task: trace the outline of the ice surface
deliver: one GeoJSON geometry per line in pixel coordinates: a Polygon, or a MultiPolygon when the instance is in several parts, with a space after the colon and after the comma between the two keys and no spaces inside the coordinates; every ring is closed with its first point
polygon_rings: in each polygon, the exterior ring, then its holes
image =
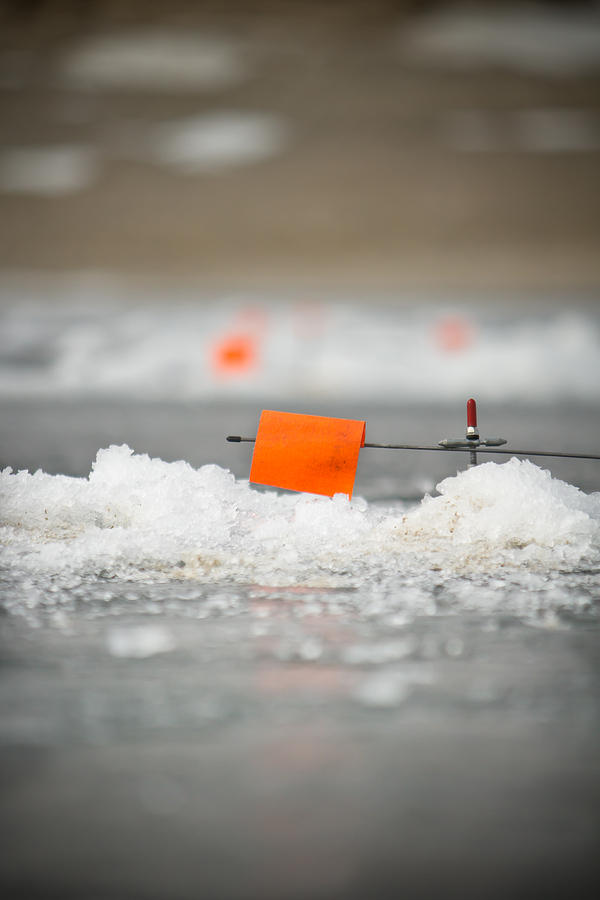
{"type": "MultiPolygon", "coordinates": [[[[403,584],[402,602],[387,611],[393,615],[435,612],[435,585],[444,582],[447,598],[455,597],[463,607],[484,609],[497,603],[496,588],[514,584],[515,592],[547,590],[556,576],[596,577],[600,563],[600,494],[587,495],[528,461],[489,462],[445,480],[438,486],[439,496],[427,496],[417,505],[380,506],[339,495],[333,498],[258,490],[214,464],[195,469],[183,461],[170,463],[136,454],[124,444],[99,451],[88,479],[6,470],[0,474],[0,538],[2,542],[2,569],[28,582],[23,602],[35,606],[39,580],[72,585],[74,578],[184,581],[200,583],[325,588],[368,588],[367,604],[379,616],[384,608],[386,587],[403,584]]],[[[401,640],[378,647],[382,659],[393,661],[411,652],[401,640]]],[[[366,651],[359,645],[346,651],[361,661],[366,651]]],[[[567,600],[576,608],[582,590],[567,600]]],[[[313,657],[319,652],[312,646],[303,653],[313,657]]]]}

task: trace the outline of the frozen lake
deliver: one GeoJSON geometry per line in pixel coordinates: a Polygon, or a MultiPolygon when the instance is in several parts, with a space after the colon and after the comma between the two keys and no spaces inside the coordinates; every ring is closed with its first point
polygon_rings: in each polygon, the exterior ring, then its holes
{"type": "Polygon", "coordinates": [[[600,141],[599,4],[319,2],[269,3],[27,2],[2,4],[0,52],[0,585],[0,734],[1,812],[0,897],[32,900],[511,900],[518,897],[596,899],[600,832],[600,461],[480,456],[480,466],[467,472],[462,454],[361,450],[353,502],[249,487],[252,445],[226,443],[226,434],[254,435],[262,408],[366,420],[368,442],[430,444],[464,435],[466,399],[477,398],[482,437],[503,437],[514,448],[600,453],[599,158],[600,141]]]}
{"type": "Polygon", "coordinates": [[[293,307],[244,311],[234,305],[218,316],[177,308],[166,335],[164,311],[146,312],[138,329],[133,313],[5,312],[13,335],[2,357],[1,441],[2,495],[2,755],[5,843],[1,869],[8,896],[261,898],[441,896],[591,896],[598,836],[600,507],[598,462],[561,460],[489,462],[456,476],[467,460],[456,454],[362,450],[353,501],[252,489],[247,483],[252,448],[224,442],[226,433],[254,433],[262,406],[367,419],[367,441],[429,443],[463,434],[465,396],[479,396],[481,435],[502,435],[514,446],[598,453],[597,320],[589,311],[543,316],[544,341],[534,319],[455,313],[407,314],[389,307],[386,319],[358,309],[344,333],[342,311],[325,323],[312,308],[295,332],[293,307]],[[237,349],[231,371],[210,370],[211,352],[241,331],[260,343],[263,363],[241,376],[237,349]],[[442,388],[415,374],[414,359],[420,353],[442,388]],[[348,366],[364,335],[361,379],[348,366]],[[411,361],[407,369],[392,352],[395,341],[411,361]],[[501,399],[497,372],[506,372],[507,398],[501,399]],[[498,368],[480,368],[490,352],[498,368]]]}

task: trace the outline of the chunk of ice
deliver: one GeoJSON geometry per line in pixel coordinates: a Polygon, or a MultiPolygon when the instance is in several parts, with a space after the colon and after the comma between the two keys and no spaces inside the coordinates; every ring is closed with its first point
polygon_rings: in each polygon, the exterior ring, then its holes
{"type": "MultiPolygon", "coordinates": [[[[486,463],[440,482],[438,497],[426,496],[419,505],[386,508],[339,496],[332,499],[312,495],[259,492],[217,465],[206,465],[196,470],[184,461],[170,463],[135,454],[127,445],[100,450],[88,479],[6,470],[0,474],[0,534],[3,564],[27,580],[33,577],[51,578],[114,577],[143,580],[190,579],[207,583],[238,583],[282,586],[302,584],[313,587],[371,587],[371,601],[364,614],[401,613],[411,604],[425,615],[432,614],[432,590],[437,580],[446,579],[449,594],[459,596],[464,603],[484,607],[498,591],[498,580],[513,571],[528,591],[545,589],[548,574],[596,570],[600,564],[600,493],[587,495],[528,461],[512,459],[503,464],[486,463]],[[396,583],[403,578],[402,609],[389,605],[384,585],[396,583]],[[471,578],[488,578],[485,590],[471,578]]],[[[400,639],[380,645],[375,651],[389,661],[409,655],[413,648],[400,639]]],[[[359,645],[352,650],[358,662],[369,662],[359,645]]],[[[316,648],[306,646],[306,654],[315,656],[316,648]]]]}

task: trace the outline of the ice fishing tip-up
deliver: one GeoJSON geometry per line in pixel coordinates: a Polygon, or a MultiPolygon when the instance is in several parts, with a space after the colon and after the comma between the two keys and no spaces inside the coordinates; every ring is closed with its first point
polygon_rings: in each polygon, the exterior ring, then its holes
{"type": "Polygon", "coordinates": [[[574,459],[600,459],[600,455],[558,451],[539,450],[499,449],[508,442],[501,437],[481,438],[478,427],[476,401],[471,397],[467,402],[467,421],[465,437],[458,439],[443,439],[436,445],[424,445],[365,442],[366,421],[361,421],[263,410],[256,438],[230,435],[225,439],[230,442],[247,442],[255,444],[250,475],[250,482],[332,496],[336,493],[352,494],[359,452],[363,448],[469,453],[469,468],[477,464],[478,453],[531,457],[562,457],[574,459]]]}

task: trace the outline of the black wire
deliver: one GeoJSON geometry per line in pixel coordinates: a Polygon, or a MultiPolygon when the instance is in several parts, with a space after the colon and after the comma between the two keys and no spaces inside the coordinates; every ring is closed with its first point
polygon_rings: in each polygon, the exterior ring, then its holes
{"type": "Polygon", "coordinates": [[[535,456],[591,459],[600,460],[600,455],[593,455],[589,454],[530,450],[492,449],[481,445],[472,447],[448,447],[426,446],[385,444],[365,443],[365,447],[385,449],[398,449],[432,451],[449,452],[470,452],[516,456],[535,456]]]}
{"type": "MultiPolygon", "coordinates": [[[[529,450],[495,449],[487,448],[481,445],[473,447],[450,447],[428,446],[398,444],[364,443],[364,448],[411,450],[445,452],[470,452],[516,456],[536,456],[600,460],[600,455],[591,454],[529,450]]],[[[255,438],[250,438],[230,435],[226,437],[228,442],[255,442],[255,438]]]]}

